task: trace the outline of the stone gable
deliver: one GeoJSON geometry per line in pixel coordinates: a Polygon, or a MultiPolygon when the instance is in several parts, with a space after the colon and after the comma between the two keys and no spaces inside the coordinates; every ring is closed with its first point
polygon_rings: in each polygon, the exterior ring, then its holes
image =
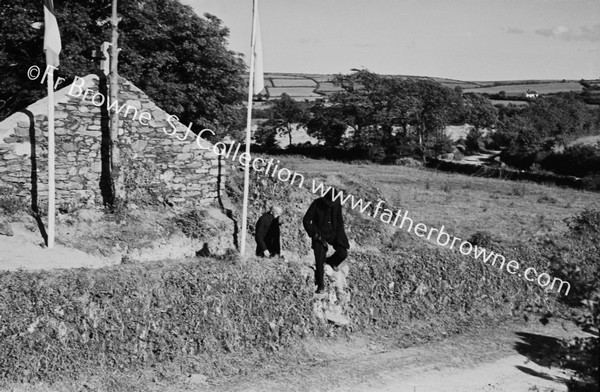
{"type": "MultiPolygon", "coordinates": [[[[188,128],[172,118],[168,123],[169,114],[154,104],[146,94],[125,79],[120,78],[118,107],[126,106],[119,114],[119,136],[116,142],[119,148],[121,163],[121,175],[115,180],[124,190],[126,198],[135,198],[135,194],[147,190],[167,196],[169,201],[176,207],[206,205],[217,199],[224,174],[219,167],[219,157],[214,152],[211,144],[190,132],[186,140],[182,140],[188,128]]],[[[108,109],[106,104],[97,106],[103,99],[98,93],[99,79],[97,75],[89,75],[75,80],[91,92],[83,99],[84,94],[74,96],[82,91],[72,85],[55,92],[56,196],[57,205],[74,202],[99,205],[103,204],[102,188],[109,173],[109,160],[108,155],[110,138],[108,109]]],[[[47,97],[0,122],[0,186],[15,188],[18,195],[28,199],[47,200],[48,181],[47,162],[47,97]]],[[[109,114],[115,115],[113,108],[109,114]]]]}

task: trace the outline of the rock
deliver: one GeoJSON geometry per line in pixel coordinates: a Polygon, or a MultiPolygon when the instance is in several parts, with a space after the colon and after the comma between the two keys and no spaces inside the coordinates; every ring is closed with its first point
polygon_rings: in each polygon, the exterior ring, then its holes
{"type": "Polygon", "coordinates": [[[316,317],[321,320],[324,320],[325,318],[322,303],[321,301],[315,301],[313,304],[313,312],[316,317]]]}
{"type": "Polygon", "coordinates": [[[0,235],[8,236],[12,236],[15,234],[14,233],[9,223],[1,221],[0,222],[0,235]]]}
{"type": "Polygon", "coordinates": [[[190,384],[195,385],[200,385],[207,386],[208,384],[208,377],[202,374],[192,374],[189,378],[189,380],[190,384]]]}
{"type": "Polygon", "coordinates": [[[334,324],[342,326],[350,324],[350,320],[345,316],[342,313],[341,306],[334,306],[327,309],[325,310],[324,314],[326,319],[334,324]]]}

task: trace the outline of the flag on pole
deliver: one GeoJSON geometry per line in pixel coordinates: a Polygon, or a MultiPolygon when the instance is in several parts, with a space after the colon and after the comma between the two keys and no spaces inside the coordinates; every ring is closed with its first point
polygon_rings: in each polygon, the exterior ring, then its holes
{"type": "MultiPolygon", "coordinates": [[[[250,61],[247,116],[245,149],[245,153],[250,156],[252,114],[253,94],[259,94],[264,88],[264,80],[262,62],[262,47],[260,37],[260,30],[258,24],[258,0],[253,0],[253,17],[251,37],[251,52],[250,61]]],[[[249,165],[246,165],[244,175],[244,187],[242,213],[242,219],[241,240],[240,253],[244,258],[246,245],[248,207],[249,185],[250,181],[249,174],[249,165]]]]}
{"type": "Polygon", "coordinates": [[[254,89],[253,93],[256,95],[260,93],[264,88],[263,56],[262,51],[262,46],[260,28],[258,11],[258,7],[254,7],[255,18],[256,24],[253,33],[253,40],[252,44],[254,60],[254,89]]]}
{"type": "Polygon", "coordinates": [[[44,49],[46,53],[47,64],[58,68],[59,62],[59,54],[61,50],[61,41],[57,21],[54,12],[53,0],[44,0],[44,22],[45,27],[44,38],[44,49]]]}
{"type": "Polygon", "coordinates": [[[47,247],[50,249],[54,247],[55,231],[55,151],[54,118],[54,69],[59,66],[59,54],[61,50],[61,44],[60,35],[56,18],[54,11],[53,0],[44,0],[44,49],[46,53],[47,66],[55,67],[48,69],[47,82],[48,98],[47,102],[48,112],[48,216],[47,247]]]}

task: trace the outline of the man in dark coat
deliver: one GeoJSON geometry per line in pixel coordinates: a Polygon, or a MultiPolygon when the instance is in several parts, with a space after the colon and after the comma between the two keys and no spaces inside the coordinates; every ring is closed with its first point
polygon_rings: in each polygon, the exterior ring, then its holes
{"type": "Polygon", "coordinates": [[[262,215],[258,220],[256,224],[255,239],[257,244],[256,255],[262,257],[272,257],[281,254],[280,235],[280,226],[279,217],[282,213],[282,209],[275,205],[271,207],[270,211],[262,215]]]}
{"type": "Polygon", "coordinates": [[[316,266],[315,273],[315,282],[317,286],[317,290],[316,294],[324,294],[324,263],[328,264],[336,271],[339,265],[346,259],[349,247],[349,243],[344,228],[344,224],[342,214],[342,207],[339,200],[333,201],[333,191],[330,189],[325,196],[314,200],[307,211],[303,219],[303,225],[306,231],[312,240],[312,248],[314,252],[316,266]],[[328,244],[332,245],[335,251],[332,255],[326,258],[326,254],[328,249],[328,244]]]}

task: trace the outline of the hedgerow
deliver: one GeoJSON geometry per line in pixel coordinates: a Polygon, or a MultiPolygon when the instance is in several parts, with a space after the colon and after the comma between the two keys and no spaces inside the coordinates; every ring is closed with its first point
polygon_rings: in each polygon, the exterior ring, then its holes
{"type": "MultiPolygon", "coordinates": [[[[363,254],[357,257],[356,269],[351,272],[351,314],[355,323],[369,328],[394,329],[418,320],[430,322],[432,328],[425,335],[430,339],[439,334],[445,335],[464,331],[467,325],[471,326],[507,320],[515,316],[526,316],[551,310],[558,315],[564,313],[565,308],[556,303],[555,298],[536,285],[476,260],[471,256],[465,256],[456,251],[407,246],[397,248],[393,254],[384,256],[363,254]]],[[[544,267],[539,250],[523,245],[510,250],[498,249],[506,254],[540,270],[544,267]]],[[[418,335],[424,331],[413,331],[418,335]]]]}
{"type": "Polygon", "coordinates": [[[456,252],[425,248],[419,250],[402,248],[390,254],[380,255],[354,252],[349,279],[350,301],[345,310],[352,321],[349,327],[337,327],[319,320],[313,313],[312,275],[307,276],[297,264],[261,260],[261,265],[235,265],[223,260],[200,259],[196,262],[177,263],[166,265],[124,265],[91,271],[85,269],[51,272],[3,272],[0,276],[0,381],[53,381],[105,370],[134,370],[162,364],[183,363],[199,356],[226,363],[227,355],[248,352],[269,353],[294,346],[308,336],[330,336],[340,333],[386,331],[398,338],[398,344],[407,345],[464,331],[467,327],[510,318],[515,312],[531,309],[546,310],[554,304],[540,288],[477,262],[456,252]]]}
{"type": "Polygon", "coordinates": [[[323,326],[312,320],[310,296],[312,292],[306,288],[297,268],[282,267],[260,273],[245,272],[240,267],[212,262],[178,264],[160,267],[127,265],[91,271],[84,269],[48,273],[3,272],[0,277],[0,380],[11,381],[55,380],[67,377],[76,377],[83,372],[108,368],[134,370],[144,365],[181,360],[197,354],[214,354],[252,350],[275,351],[308,334],[324,334],[323,326]]]}

